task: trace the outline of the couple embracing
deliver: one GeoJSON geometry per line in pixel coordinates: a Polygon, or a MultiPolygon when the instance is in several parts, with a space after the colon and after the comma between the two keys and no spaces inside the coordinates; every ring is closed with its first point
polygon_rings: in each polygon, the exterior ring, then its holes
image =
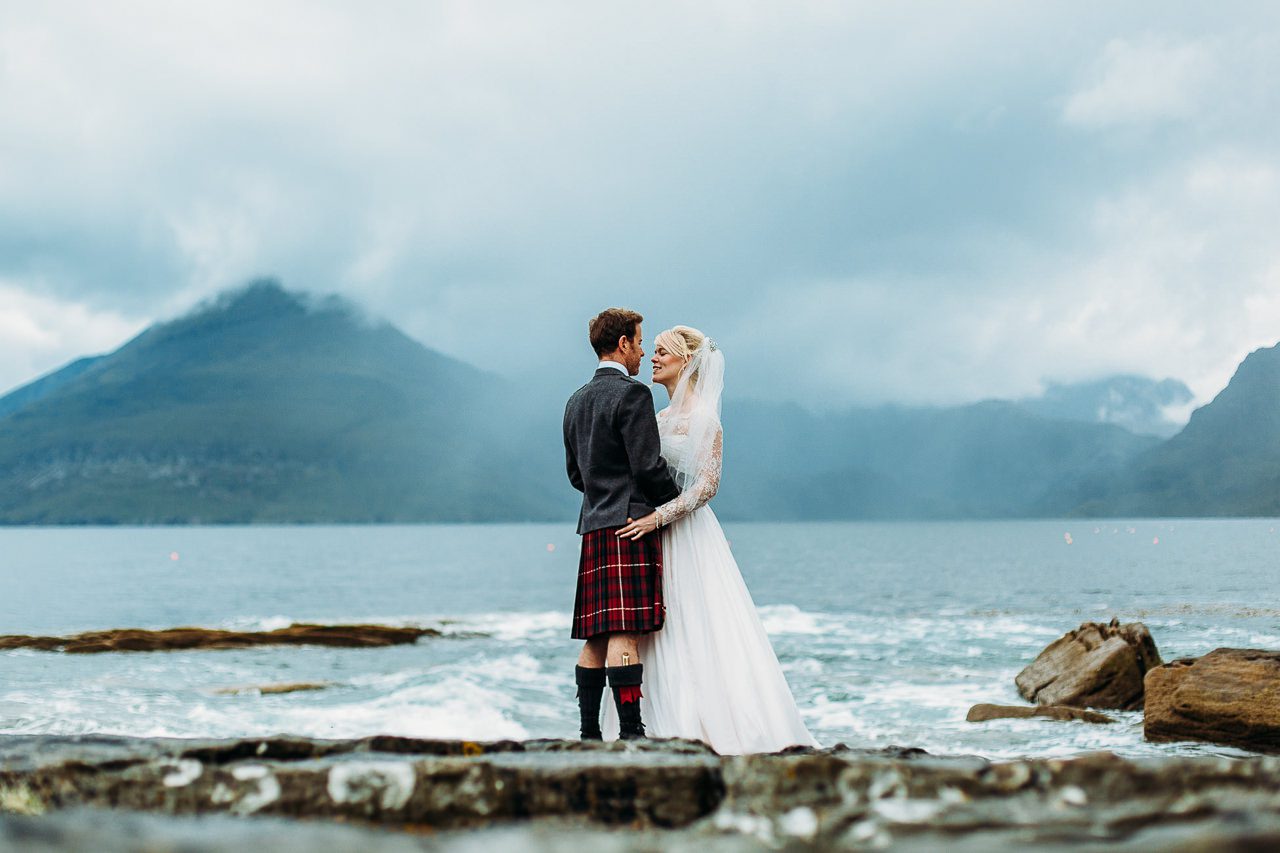
{"type": "Polygon", "coordinates": [[[723,439],[720,417],[725,359],[712,339],[691,327],[677,326],[656,336],[652,361],[654,383],[665,386],[671,402],[655,416],[650,388],[636,380],[644,355],[640,314],[616,307],[598,314],[589,325],[590,342],[600,361],[592,379],[569,399],[563,420],[568,479],[584,496],[577,532],[583,537],[571,636],[586,641],[575,670],[583,740],[607,735],[630,739],[652,736],[700,739],[721,754],[772,752],[794,745],[813,745],[721,528],[708,503],[720,485],[723,439]],[[601,704],[606,685],[613,692],[601,725],[601,704]]]}

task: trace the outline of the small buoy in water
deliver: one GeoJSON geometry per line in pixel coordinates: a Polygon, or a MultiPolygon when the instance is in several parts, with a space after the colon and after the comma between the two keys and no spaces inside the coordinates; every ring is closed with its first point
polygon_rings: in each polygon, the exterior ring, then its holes
{"type": "Polygon", "coordinates": [[[1153,545],[1157,545],[1159,544],[1159,540],[1158,536],[1153,538],[1153,545]]]}
{"type": "Polygon", "coordinates": [[[1069,545],[1073,543],[1072,535],[1067,531],[1064,535],[1064,539],[1065,543],[1069,545]]]}
{"type": "Polygon", "coordinates": [[[548,553],[551,553],[555,551],[556,547],[554,543],[549,543],[545,546],[548,553]]]}
{"type": "Polygon", "coordinates": [[[169,557],[171,561],[179,561],[179,553],[175,551],[170,553],[169,557]]]}

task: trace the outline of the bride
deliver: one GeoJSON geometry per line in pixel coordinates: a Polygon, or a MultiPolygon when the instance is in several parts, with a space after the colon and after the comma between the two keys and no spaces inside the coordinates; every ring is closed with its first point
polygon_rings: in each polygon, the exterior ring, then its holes
{"type": "MultiPolygon", "coordinates": [[[[712,339],[687,326],[677,326],[656,336],[653,363],[654,383],[666,386],[671,404],[657,415],[662,453],[682,492],[677,498],[619,530],[617,535],[636,539],[660,530],[663,558],[662,587],[666,610],[665,626],[659,632],[643,635],[638,652],[648,674],[640,706],[651,736],[692,738],[704,741],[720,754],[767,753],[795,745],[817,745],[802,721],[792,695],[718,520],[707,503],[718,490],[722,461],[721,399],[725,359],[712,339]]],[[[607,739],[617,738],[618,719],[611,703],[606,706],[604,730],[607,739]]]]}

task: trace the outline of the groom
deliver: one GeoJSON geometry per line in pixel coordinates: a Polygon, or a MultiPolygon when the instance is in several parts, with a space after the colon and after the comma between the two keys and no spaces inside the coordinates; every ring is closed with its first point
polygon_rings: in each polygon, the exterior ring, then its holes
{"type": "Polygon", "coordinates": [[[591,381],[574,393],[566,405],[563,427],[569,481],[584,497],[577,530],[583,537],[571,637],[586,640],[576,670],[582,739],[601,740],[600,707],[606,680],[612,689],[623,740],[645,737],[639,702],[643,668],[638,656],[639,635],[661,629],[664,617],[661,587],[662,552],[660,536],[620,540],[616,530],[678,496],[679,491],[660,454],[660,443],[652,396],[647,386],[631,378],[638,374],[642,358],[641,314],[615,307],[601,312],[589,324],[589,339],[600,362],[591,381]]]}

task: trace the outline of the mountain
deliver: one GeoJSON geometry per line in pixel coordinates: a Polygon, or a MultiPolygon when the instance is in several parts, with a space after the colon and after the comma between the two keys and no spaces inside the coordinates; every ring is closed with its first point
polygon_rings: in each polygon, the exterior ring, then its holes
{"type": "Polygon", "coordinates": [[[1089,515],[1187,516],[1280,516],[1280,345],[1253,351],[1240,365],[1225,389],[1213,400],[1193,413],[1186,427],[1173,438],[1135,457],[1114,476],[1094,478],[1081,485],[1074,495],[1077,513],[1089,515]]]}
{"type": "Polygon", "coordinates": [[[285,291],[278,283],[266,279],[220,297],[187,316],[152,327],[105,357],[77,362],[3,398],[0,420],[0,521],[11,523],[160,523],[434,521],[561,518],[574,503],[559,485],[560,470],[527,446],[555,433],[550,425],[525,423],[513,430],[510,402],[519,391],[506,381],[425,348],[390,325],[365,319],[356,308],[335,299],[318,300],[285,291]]]}
{"type": "Polygon", "coordinates": [[[1169,410],[1190,404],[1195,396],[1182,381],[1171,379],[1158,380],[1132,375],[1117,375],[1093,381],[1077,383],[1049,383],[1041,397],[1016,401],[1019,407],[1030,413],[1047,418],[1116,425],[1138,434],[1168,438],[1181,431],[1183,424],[1169,417],[1169,410]]]}
{"type": "Polygon", "coordinates": [[[102,356],[92,356],[78,359],[54,372],[41,377],[13,391],[0,399],[0,419],[53,393],[91,368],[100,360],[102,356]]]}
{"type": "MultiPolygon", "coordinates": [[[[0,523],[196,523],[573,521],[579,499],[565,481],[559,416],[571,388],[528,388],[437,353],[347,303],[290,292],[265,279],[216,298],[186,316],[153,326],[109,355],[79,360],[0,399],[0,523]]],[[[1280,466],[1274,448],[1280,447],[1276,389],[1280,357],[1262,352],[1251,355],[1226,391],[1169,442],[1123,429],[1108,412],[1154,413],[1162,400],[1181,399],[1182,387],[1122,376],[1090,388],[1053,390],[1038,401],[992,401],[950,408],[879,407],[820,413],[777,402],[733,400],[725,402],[725,473],[715,507],[722,518],[740,520],[1050,517],[1074,511],[1222,514],[1266,511],[1257,494],[1275,495],[1280,466]],[[1095,404],[1115,392],[1126,402],[1102,413],[1095,404]]]]}

